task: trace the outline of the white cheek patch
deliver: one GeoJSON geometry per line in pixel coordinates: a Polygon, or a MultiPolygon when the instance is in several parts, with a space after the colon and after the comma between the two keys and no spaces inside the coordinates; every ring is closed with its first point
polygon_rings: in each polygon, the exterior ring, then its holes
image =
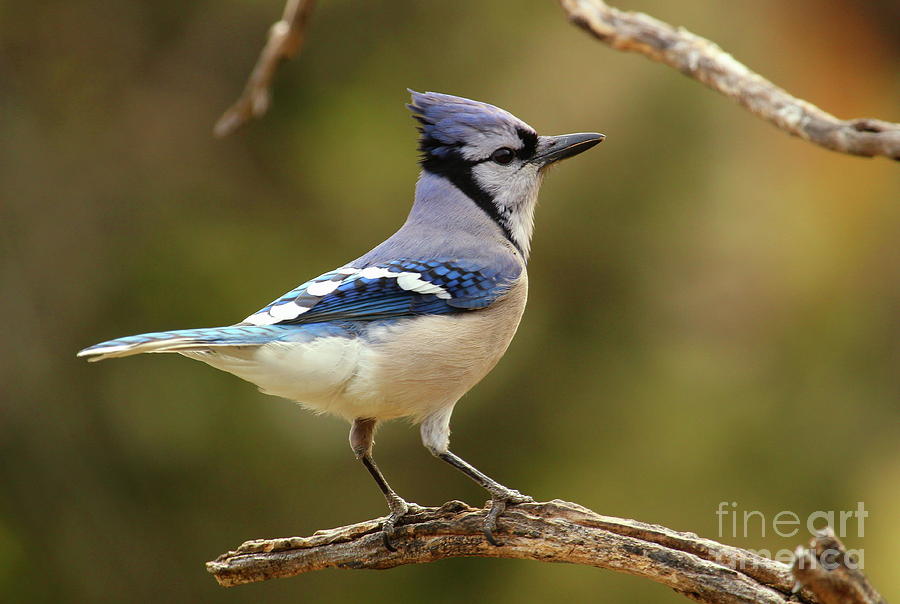
{"type": "Polygon", "coordinates": [[[488,161],[474,167],[472,172],[477,184],[492,197],[499,213],[509,229],[515,242],[527,256],[533,231],[533,217],[542,175],[537,167],[532,164],[501,166],[488,161]]]}

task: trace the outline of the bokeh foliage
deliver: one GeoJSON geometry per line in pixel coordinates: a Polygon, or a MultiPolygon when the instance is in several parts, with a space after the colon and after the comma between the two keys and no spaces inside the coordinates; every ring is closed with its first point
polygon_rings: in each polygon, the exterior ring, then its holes
{"type": "MultiPolygon", "coordinates": [[[[382,573],[332,572],[224,591],[205,574],[202,562],[248,538],[305,533],[382,514],[382,496],[351,457],[342,421],[313,417],[226,374],[174,356],[148,356],[90,366],[73,358],[75,350],[100,340],[136,332],[233,323],[300,282],[362,253],[397,227],[407,212],[416,173],[413,124],[403,107],[406,87],[460,94],[505,106],[546,134],[597,129],[610,137],[602,146],[555,170],[544,186],[530,271],[531,300],[518,336],[501,366],[457,406],[454,449],[504,482],[540,498],[569,498],[604,513],[638,518],[716,538],[719,501],[766,513],[854,509],[861,500],[869,511],[864,538],[851,534],[847,545],[864,549],[867,573],[889,598],[900,591],[895,548],[900,542],[900,415],[897,411],[899,180],[895,163],[836,155],[791,138],[668,68],[610,50],[569,25],[553,1],[321,0],[301,59],[283,66],[270,115],[223,142],[209,136],[212,123],[238,92],[280,4],[270,0],[0,2],[0,310],[4,316],[0,396],[0,600],[22,602],[545,601],[681,602],[681,598],[645,581],[586,568],[490,560],[458,560],[382,573]]],[[[623,3],[709,36],[759,72],[840,116],[898,120],[898,41],[889,2],[638,0],[623,3]]],[[[398,422],[381,430],[377,457],[400,493],[421,504],[485,499],[478,488],[428,455],[410,426],[398,422]]],[[[753,548],[791,548],[806,538],[780,539],[756,530],[745,539],[723,534],[722,541],[753,548]]]]}

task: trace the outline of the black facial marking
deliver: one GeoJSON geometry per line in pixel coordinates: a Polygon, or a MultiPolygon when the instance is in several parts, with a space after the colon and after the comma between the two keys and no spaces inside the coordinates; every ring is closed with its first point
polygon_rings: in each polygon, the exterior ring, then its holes
{"type": "Polygon", "coordinates": [[[439,144],[435,140],[422,137],[420,144],[420,149],[422,153],[421,164],[423,169],[429,172],[446,178],[468,197],[492,219],[502,230],[507,239],[521,252],[503,215],[490,194],[478,185],[472,172],[473,167],[490,159],[478,160],[468,160],[462,157],[458,150],[460,144],[451,146],[439,144]]]}
{"type": "Polygon", "coordinates": [[[538,137],[535,132],[527,130],[521,128],[517,128],[517,134],[524,145],[516,152],[518,158],[524,160],[533,157],[535,154],[538,142],[538,137]]]}

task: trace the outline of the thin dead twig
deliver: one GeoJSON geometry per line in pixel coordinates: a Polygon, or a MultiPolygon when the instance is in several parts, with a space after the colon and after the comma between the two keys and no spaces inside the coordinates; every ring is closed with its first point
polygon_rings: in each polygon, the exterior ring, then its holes
{"type": "Polygon", "coordinates": [[[768,121],[784,131],[831,150],[859,156],[883,156],[900,161],[900,124],[868,118],[841,120],[804,100],[796,98],[736,60],[711,41],[642,13],[622,11],[609,6],[601,0],[558,0],[571,21],[614,49],[637,52],[673,68],[734,100],[754,114],[768,121]]]}
{"type": "Polygon", "coordinates": [[[218,137],[224,137],[231,133],[252,118],[258,118],[265,114],[270,105],[272,83],[277,67],[283,60],[291,58],[299,52],[305,37],[305,30],[314,5],[314,0],[288,0],[281,19],[272,25],[269,31],[268,39],[249,77],[242,94],[232,106],[220,117],[214,128],[214,134],[218,137]]]}

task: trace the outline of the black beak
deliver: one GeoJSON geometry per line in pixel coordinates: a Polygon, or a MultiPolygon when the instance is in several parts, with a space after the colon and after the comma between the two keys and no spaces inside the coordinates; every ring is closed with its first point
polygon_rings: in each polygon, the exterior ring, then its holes
{"type": "Polygon", "coordinates": [[[577,133],[565,135],[542,137],[538,146],[538,153],[532,160],[542,165],[546,165],[574,156],[595,146],[605,139],[605,135],[597,133],[577,133]]]}

